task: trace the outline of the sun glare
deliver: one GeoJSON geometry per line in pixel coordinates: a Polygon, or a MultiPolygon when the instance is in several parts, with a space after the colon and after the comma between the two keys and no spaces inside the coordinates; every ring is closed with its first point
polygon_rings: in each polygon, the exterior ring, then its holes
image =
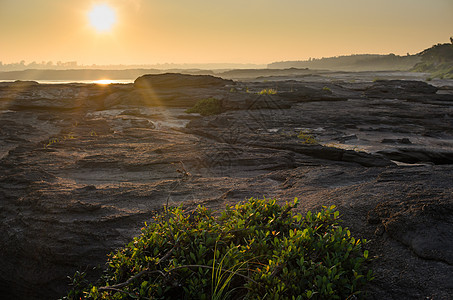
{"type": "Polygon", "coordinates": [[[115,12],[109,5],[105,4],[98,4],[94,5],[88,14],[88,16],[91,26],[97,30],[95,31],[102,32],[106,32],[111,30],[116,21],[116,16],[115,12]]]}
{"type": "Polygon", "coordinates": [[[112,84],[113,82],[112,80],[106,79],[100,79],[102,80],[97,80],[93,82],[96,84],[105,85],[112,84]]]}

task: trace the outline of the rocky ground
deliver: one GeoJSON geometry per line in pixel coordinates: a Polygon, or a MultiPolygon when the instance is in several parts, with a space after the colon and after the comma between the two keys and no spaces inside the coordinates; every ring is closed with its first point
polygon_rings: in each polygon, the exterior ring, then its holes
{"type": "Polygon", "coordinates": [[[86,270],[95,277],[92,267],[104,265],[106,254],[128,242],[152,216],[165,205],[183,205],[190,210],[200,203],[216,210],[250,197],[273,197],[284,203],[297,197],[301,200],[300,211],[317,210],[323,206],[336,205],[354,236],[367,239],[376,279],[368,286],[369,299],[449,299],[453,292],[453,84],[445,79],[426,83],[414,74],[384,73],[324,73],[314,76],[251,78],[240,81],[221,80],[206,76],[158,75],[142,78],[134,85],[40,85],[22,82],[0,84],[0,283],[1,297],[16,299],[55,299],[64,295],[69,286],[66,277],[78,270],[86,270]],[[209,97],[221,99],[223,114],[205,117],[184,112],[200,99],[209,97]],[[264,89],[276,89],[276,94],[257,94],[264,89]]]}

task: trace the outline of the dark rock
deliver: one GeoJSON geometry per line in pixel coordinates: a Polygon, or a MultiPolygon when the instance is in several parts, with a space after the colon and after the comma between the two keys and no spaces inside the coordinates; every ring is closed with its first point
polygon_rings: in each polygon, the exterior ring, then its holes
{"type": "Polygon", "coordinates": [[[130,121],[133,126],[140,127],[150,128],[152,129],[156,128],[155,124],[152,122],[148,120],[144,119],[131,119],[130,121]]]}
{"type": "Polygon", "coordinates": [[[453,266],[453,203],[447,194],[426,191],[422,194],[428,193],[428,197],[423,199],[412,194],[410,200],[388,203],[384,203],[375,208],[369,215],[373,215],[372,219],[382,220],[386,232],[396,239],[407,245],[419,256],[425,259],[443,261],[453,266]]]}
{"type": "Polygon", "coordinates": [[[412,144],[412,143],[408,138],[396,139],[386,139],[388,138],[381,140],[381,143],[388,144],[412,144]]]}
{"type": "Polygon", "coordinates": [[[68,211],[76,213],[91,212],[101,209],[101,205],[97,204],[85,203],[86,202],[76,201],[68,204],[67,209],[68,211]]]}
{"type": "Polygon", "coordinates": [[[290,101],[297,102],[323,101],[346,101],[348,98],[344,96],[335,94],[331,92],[329,93],[324,90],[320,89],[316,89],[308,87],[299,87],[296,91],[290,92],[282,92],[278,94],[285,99],[290,101]]]}
{"type": "Polygon", "coordinates": [[[146,115],[142,113],[140,109],[127,109],[129,110],[125,110],[121,112],[121,115],[129,115],[142,117],[146,116],[146,115]]]}
{"type": "Polygon", "coordinates": [[[334,139],[336,140],[343,143],[347,141],[356,140],[358,139],[357,135],[353,134],[353,135],[344,136],[336,138],[334,139]]]}
{"type": "Polygon", "coordinates": [[[396,161],[413,164],[416,163],[431,163],[440,165],[445,164],[453,164],[453,151],[432,149],[410,148],[400,148],[396,149],[391,149],[381,150],[377,152],[381,154],[389,159],[396,161]]]}
{"type": "Polygon", "coordinates": [[[291,107],[291,102],[287,101],[283,98],[278,95],[269,95],[265,94],[263,95],[247,93],[237,93],[231,94],[222,99],[222,110],[226,111],[233,110],[245,110],[268,109],[285,109],[291,107]]]}
{"type": "Polygon", "coordinates": [[[307,145],[297,142],[288,142],[276,136],[274,139],[269,141],[264,138],[260,138],[254,134],[247,131],[240,132],[235,130],[235,135],[233,139],[223,130],[218,127],[234,128],[230,119],[221,116],[209,119],[208,125],[202,125],[207,121],[200,119],[192,121],[187,125],[189,132],[222,142],[232,143],[236,145],[251,145],[257,147],[284,150],[290,151],[316,158],[334,161],[340,161],[357,163],[363,166],[370,167],[384,167],[394,165],[394,163],[381,155],[375,155],[363,152],[359,152],[330,147],[326,147],[319,145],[307,145]]]}
{"type": "Polygon", "coordinates": [[[374,225],[379,224],[381,223],[381,219],[379,215],[375,210],[372,210],[368,212],[367,217],[367,222],[374,225]]]}
{"type": "Polygon", "coordinates": [[[87,185],[87,186],[80,188],[76,189],[76,190],[81,192],[88,191],[94,191],[96,190],[96,186],[92,185],[87,185]]]}
{"type": "Polygon", "coordinates": [[[134,85],[136,88],[153,89],[171,89],[185,87],[192,87],[196,88],[209,87],[222,87],[228,85],[232,85],[235,83],[231,80],[227,80],[209,75],[193,75],[174,73],[167,73],[165,74],[156,74],[144,75],[140,77],[135,80],[134,85]]]}
{"type": "Polygon", "coordinates": [[[35,81],[24,81],[18,80],[8,84],[8,87],[13,88],[21,88],[34,87],[38,85],[39,85],[39,83],[35,81]]]}
{"type": "Polygon", "coordinates": [[[111,97],[118,98],[113,95],[120,91],[127,90],[127,87],[104,87],[96,85],[79,85],[65,84],[59,85],[25,84],[25,86],[18,88],[10,88],[0,86],[0,99],[7,100],[7,108],[11,110],[71,110],[79,108],[90,109],[100,109],[104,108],[104,102],[105,98],[111,97]]]}
{"type": "Polygon", "coordinates": [[[431,95],[436,93],[439,89],[423,81],[403,80],[376,80],[371,87],[366,88],[365,93],[368,97],[377,98],[387,98],[391,99],[396,98],[400,98],[409,95],[418,94],[431,95]]]}
{"type": "Polygon", "coordinates": [[[258,109],[283,109],[290,108],[291,104],[287,101],[284,100],[280,97],[273,95],[269,95],[266,94],[262,95],[258,95],[253,99],[247,99],[245,103],[247,109],[251,110],[258,109]]]}

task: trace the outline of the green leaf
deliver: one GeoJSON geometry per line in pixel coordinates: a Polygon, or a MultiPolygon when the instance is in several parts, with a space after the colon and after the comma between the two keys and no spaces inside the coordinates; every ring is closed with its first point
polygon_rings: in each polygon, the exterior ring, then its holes
{"type": "Polygon", "coordinates": [[[195,260],[196,262],[196,257],[194,253],[192,252],[190,252],[190,256],[194,262],[195,260]]]}

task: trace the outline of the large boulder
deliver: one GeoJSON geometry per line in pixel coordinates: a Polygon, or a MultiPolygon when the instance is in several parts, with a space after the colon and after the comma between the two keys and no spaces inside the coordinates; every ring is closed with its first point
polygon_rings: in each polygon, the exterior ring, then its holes
{"type": "Polygon", "coordinates": [[[169,89],[185,87],[201,88],[202,87],[221,87],[234,84],[234,81],[230,80],[226,80],[221,78],[209,75],[193,75],[174,73],[167,73],[163,74],[156,74],[144,75],[140,77],[135,80],[134,85],[137,88],[169,89]]]}

